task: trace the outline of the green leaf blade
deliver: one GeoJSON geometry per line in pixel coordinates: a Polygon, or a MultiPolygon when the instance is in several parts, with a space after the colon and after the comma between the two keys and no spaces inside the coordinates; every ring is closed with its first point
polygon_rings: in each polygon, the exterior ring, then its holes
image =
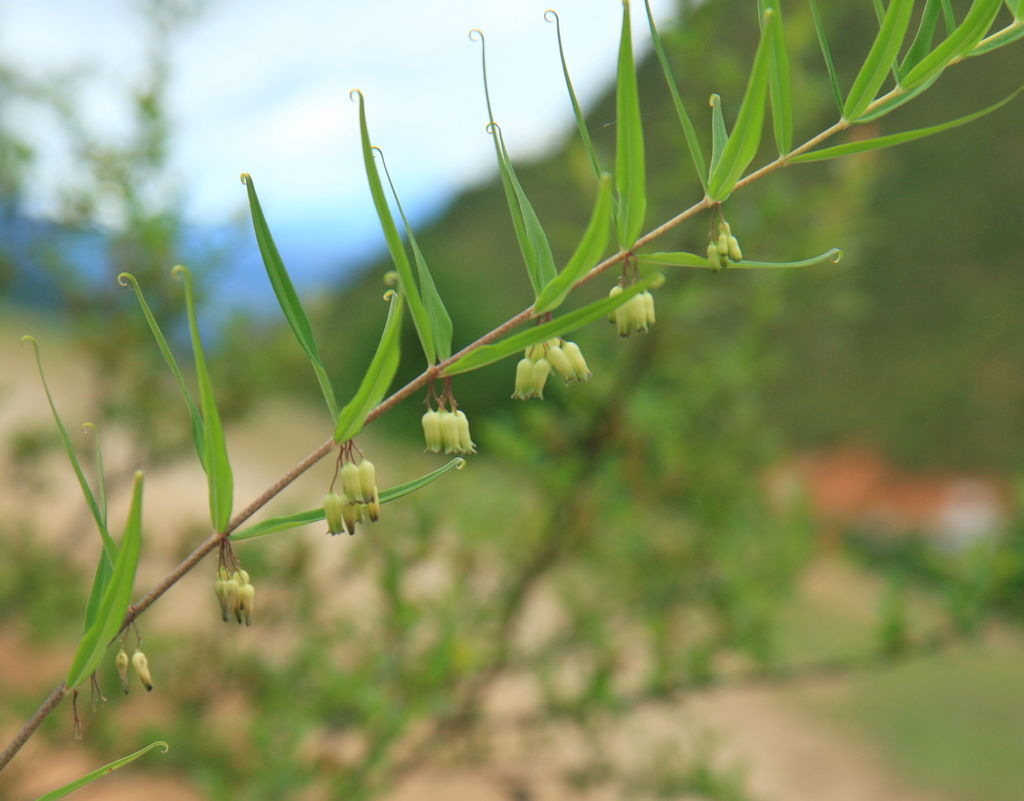
{"type": "Polygon", "coordinates": [[[574,285],[591,267],[595,266],[607,247],[609,232],[609,222],[612,205],[612,176],[606,172],[602,177],[599,191],[589,224],[577,248],[563,270],[547,284],[537,298],[533,311],[539,315],[553,310],[559,306],[571,291],[574,285]]]}
{"type": "Polygon", "coordinates": [[[169,747],[167,743],[162,741],[156,741],[134,753],[106,765],[86,775],[40,797],[37,801],[56,801],[74,791],[101,778],[131,762],[158,746],[163,746],[163,753],[166,753],[169,747]]]}
{"type": "Polygon", "coordinates": [[[806,163],[875,150],[900,144],[942,132],[968,123],[995,111],[1008,103],[1024,90],[1023,86],[1002,100],[984,109],[954,120],[920,129],[864,140],[857,141],[809,152],[790,159],[790,163],[806,163]]]}
{"type": "Polygon", "coordinates": [[[404,308],[404,293],[400,290],[389,293],[391,301],[385,325],[378,347],[353,399],[341,410],[335,431],[334,442],[341,443],[349,440],[361,431],[368,414],[383,398],[397,370],[400,359],[400,342],[401,324],[404,308]]]}
{"type": "Polygon", "coordinates": [[[1001,6],[1001,0],[974,0],[962,23],[942,42],[904,76],[903,86],[909,89],[936,76],[944,70],[953,59],[967,54],[982,40],[992,24],[1001,6]]]}
{"type": "Polygon", "coordinates": [[[448,376],[471,371],[503,359],[540,342],[569,333],[605,316],[629,300],[635,295],[653,286],[659,286],[665,278],[659,273],[654,273],[626,288],[616,296],[605,298],[530,329],[511,336],[497,343],[482,346],[469,352],[443,370],[441,375],[448,376]]]}
{"type": "Polygon", "coordinates": [[[69,691],[75,689],[95,671],[102,659],[108,645],[120,629],[129,602],[141,548],[142,528],[143,473],[137,472],[134,479],[131,504],[125,530],[109,581],[99,604],[93,624],[83,635],[66,678],[66,686],[69,691]]]}
{"type": "Polygon", "coordinates": [[[973,49],[964,57],[975,57],[992,51],[1005,45],[1018,40],[1024,37],[1024,20],[1018,19],[1005,28],[990,36],[984,39],[973,49]]]}
{"type": "MultiPolygon", "coordinates": [[[[320,507],[299,513],[270,519],[234,532],[229,538],[234,542],[254,539],[320,521],[325,519],[324,509],[320,507]]],[[[384,504],[419,490],[454,469],[461,469],[465,463],[464,458],[458,457],[441,467],[421,477],[385,490],[379,493],[379,502],[384,504]]]]}
{"type": "Polygon", "coordinates": [[[185,384],[182,374],[157,322],[148,305],[135,277],[129,273],[121,273],[118,277],[119,284],[124,286],[126,281],[131,285],[140,304],[141,309],[162,354],[177,382],[189,412],[195,449],[205,472],[206,469],[204,435],[204,429],[201,415],[185,384]]]}
{"type": "Polygon", "coordinates": [[[243,172],[241,179],[246,188],[255,235],[267,274],[280,307],[292,331],[300,345],[310,359],[332,418],[337,419],[338,409],[334,391],[321,360],[310,323],[274,241],[256,192],[253,180],[249,174],[243,172]]]}
{"type": "Polygon", "coordinates": [[[809,0],[817,36],[826,65],[838,110],[842,113],[843,107],[842,95],[838,79],[817,5],[816,0],[809,0]]]}
{"type": "Polygon", "coordinates": [[[721,158],[714,168],[709,183],[709,194],[712,200],[720,202],[726,199],[755,155],[759,146],[763,127],[769,79],[769,64],[771,49],[766,31],[760,40],[746,89],[734,127],[721,153],[721,158]]]}
{"type": "Polygon", "coordinates": [[[206,466],[211,523],[217,532],[224,532],[230,521],[233,502],[233,475],[227,452],[226,442],[203,350],[196,314],[193,286],[190,270],[178,264],[172,271],[172,275],[184,281],[186,306],[192,343],[196,376],[199,385],[201,410],[204,428],[204,462],[206,466]]]}
{"type": "Polygon", "coordinates": [[[665,52],[661,39],[656,27],[650,5],[649,0],[644,0],[647,17],[652,38],[657,56],[670,91],[677,114],[683,129],[690,155],[703,190],[707,194],[707,168],[701,147],[693,124],[682,101],[665,52]]]}
{"type": "Polygon", "coordinates": [[[560,20],[556,11],[550,9],[545,11],[544,18],[549,22],[553,19],[556,25],[556,34],[564,79],[570,99],[579,132],[596,177],[600,180],[602,173],[583,113],[575,93],[567,65],[560,28],[560,20]]]}
{"type": "MultiPolygon", "coordinates": [[[[789,262],[769,262],[749,260],[742,260],[738,262],[728,261],[725,269],[763,269],[796,268],[811,266],[828,261],[835,263],[841,259],[843,252],[836,247],[822,254],[805,260],[789,262]]],[[[643,254],[638,257],[638,261],[663,266],[678,266],[711,269],[707,257],[687,252],[659,252],[650,254],[643,254]]]]}
{"type": "Polygon", "coordinates": [[[786,155],[792,148],[793,126],[793,114],[790,67],[785,41],[782,16],[778,0],[767,0],[766,7],[773,13],[769,16],[768,23],[771,46],[769,61],[769,93],[771,104],[776,145],[780,156],[786,155]]]}
{"type": "Polygon", "coordinates": [[[624,250],[630,250],[640,235],[646,215],[645,154],[635,64],[632,50],[629,0],[623,0],[623,19],[620,40],[616,88],[616,160],[615,175],[618,203],[616,223],[619,247],[624,250]]]}
{"type": "Polygon", "coordinates": [[[436,353],[426,310],[414,278],[409,260],[386,199],[381,181],[374,162],[373,151],[369,136],[363,94],[357,90],[352,90],[358,95],[361,144],[365,170],[375,208],[385,237],[386,243],[402,283],[402,291],[408,302],[415,329],[420,340],[428,364],[433,365],[436,360],[436,353]]]}
{"type": "Polygon", "coordinates": [[[913,7],[913,0],[891,0],[890,4],[878,34],[854,82],[843,108],[843,118],[850,123],[857,120],[874,100],[876,94],[896,60],[908,27],[913,7]]]}

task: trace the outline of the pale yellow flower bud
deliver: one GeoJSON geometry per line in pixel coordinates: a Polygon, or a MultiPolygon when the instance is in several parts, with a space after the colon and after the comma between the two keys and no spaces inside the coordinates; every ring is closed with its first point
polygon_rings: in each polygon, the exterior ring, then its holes
{"type": "Polygon", "coordinates": [[[586,381],[592,374],[589,370],[585,360],[580,349],[576,343],[571,341],[566,341],[562,348],[572,367],[574,372],[575,379],[579,381],[586,381]]]}
{"type": "Polygon", "coordinates": [[[717,245],[720,256],[724,256],[728,251],[728,237],[724,232],[719,235],[717,242],[717,245]]]}
{"type": "Polygon", "coordinates": [[[357,465],[352,462],[346,462],[342,467],[340,472],[344,493],[350,500],[362,500],[362,494],[360,474],[357,465]]]}
{"type": "Polygon", "coordinates": [[[368,460],[364,459],[358,466],[359,479],[359,483],[361,494],[361,500],[365,503],[370,503],[376,490],[375,475],[375,466],[368,460]]]}
{"type": "Polygon", "coordinates": [[[152,691],[153,685],[147,658],[142,651],[136,649],[131,660],[133,666],[142,684],[146,687],[147,691],[152,691]]]}
{"type": "Polygon", "coordinates": [[[615,321],[620,338],[624,338],[630,336],[633,328],[633,320],[631,310],[631,300],[618,307],[615,311],[615,321]]]}
{"type": "Polygon", "coordinates": [[[728,239],[728,250],[730,259],[734,261],[742,261],[742,252],[739,245],[738,240],[735,236],[730,236],[728,239]]]}
{"type": "Polygon", "coordinates": [[[250,583],[246,583],[239,589],[239,623],[243,617],[246,626],[251,626],[254,609],[254,586],[250,583]]]}
{"type": "Polygon", "coordinates": [[[371,500],[366,505],[367,513],[371,521],[376,522],[379,517],[380,504],[378,492],[376,486],[374,486],[373,493],[371,500]]]}
{"type": "Polygon", "coordinates": [[[631,298],[627,305],[628,311],[634,332],[647,332],[648,328],[646,313],[646,305],[641,292],[631,298]]]}
{"type": "Polygon", "coordinates": [[[543,389],[548,377],[551,372],[551,367],[547,359],[540,359],[533,365],[532,376],[532,395],[543,400],[543,389]]]}
{"type": "Polygon", "coordinates": [[[227,571],[222,565],[218,571],[218,576],[215,582],[215,593],[221,610],[222,620],[227,623],[230,615],[229,585],[231,585],[227,571]]]}
{"type": "MultiPolygon", "coordinates": [[[[619,295],[623,290],[621,286],[615,284],[609,293],[609,298],[619,295]]],[[[618,308],[609,313],[608,318],[609,322],[618,324],[618,308]]]]}
{"type": "Polygon", "coordinates": [[[644,300],[644,305],[647,326],[651,326],[656,323],[654,300],[653,295],[649,292],[644,291],[641,296],[644,300]]]}
{"type": "Polygon", "coordinates": [[[531,362],[535,362],[545,356],[545,346],[543,342],[526,348],[525,355],[531,362]]]}
{"type": "Polygon", "coordinates": [[[342,497],[333,492],[329,492],[325,497],[323,503],[328,529],[330,534],[335,535],[342,533],[344,529],[343,509],[345,501],[342,497]]]}
{"type": "Polygon", "coordinates": [[[562,349],[558,345],[548,347],[546,357],[551,366],[564,377],[567,382],[576,376],[567,356],[562,349]]]}
{"type": "Polygon", "coordinates": [[[426,443],[426,450],[430,452],[436,453],[441,450],[443,443],[443,437],[440,424],[440,412],[433,410],[429,410],[422,416],[422,422],[426,443]]]}
{"type": "Polygon", "coordinates": [[[445,453],[450,454],[458,451],[459,444],[458,425],[455,415],[446,410],[441,412],[441,427],[445,453]]]}
{"type": "Polygon", "coordinates": [[[534,362],[528,357],[522,359],[518,362],[516,371],[515,390],[512,396],[513,399],[520,399],[524,400],[532,397],[532,378],[534,362]]]}
{"type": "Polygon", "coordinates": [[[723,265],[718,246],[713,243],[708,245],[707,251],[709,266],[712,270],[717,271],[722,269],[723,265]]]}
{"type": "Polygon", "coordinates": [[[467,417],[461,410],[457,410],[454,414],[457,424],[459,448],[458,453],[476,453],[475,443],[471,441],[469,426],[467,417]]]}
{"type": "Polygon", "coordinates": [[[354,535],[356,528],[356,524],[362,520],[362,512],[360,503],[349,501],[343,506],[343,516],[346,529],[350,535],[354,535]]]}
{"type": "Polygon", "coordinates": [[[128,671],[129,658],[123,648],[121,648],[115,658],[115,663],[124,692],[127,694],[129,690],[127,669],[128,671]]]}

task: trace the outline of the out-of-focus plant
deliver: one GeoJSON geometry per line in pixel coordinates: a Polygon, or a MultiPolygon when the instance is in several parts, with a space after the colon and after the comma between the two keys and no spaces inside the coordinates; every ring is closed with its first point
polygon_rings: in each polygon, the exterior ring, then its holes
{"type": "MultiPolygon", "coordinates": [[[[551,380],[586,381],[592,373],[579,347],[564,337],[606,317],[621,338],[647,333],[644,346],[576,393],[564,417],[539,412],[523,424],[537,435],[528,441],[509,429],[492,434],[523,475],[509,490],[511,523],[490,548],[469,541],[456,545],[447,592],[435,597],[430,627],[417,627],[425,607],[412,603],[405,583],[412,570],[445,544],[426,526],[408,536],[363,538],[360,559],[385,605],[348,676],[327,675],[329,636],[300,645],[295,670],[335,691],[319,710],[340,728],[356,727],[363,758],[336,774],[334,791],[362,797],[433,748],[442,732],[471,729],[494,682],[513,670],[536,666],[541,685],[540,715],[578,721],[714,677],[716,655],[739,646],[763,669],[774,661],[766,624],[802,557],[801,537],[761,536],[771,525],[753,487],[762,442],[747,436],[758,411],[730,402],[731,392],[757,371],[767,325],[754,325],[713,368],[688,360],[686,338],[711,323],[685,290],[662,290],[657,323],[653,296],[675,267],[749,270],[803,267],[839,258],[835,249],[812,258],[780,263],[757,259],[758,244],[727,221],[724,205],[735,192],[785,166],[864,153],[940,132],[998,109],[1013,96],[973,114],[916,131],[858,138],[825,148],[823,142],[853,126],[875,121],[927,89],[951,65],[1024,36],[1024,3],[1006,3],[1010,18],[993,27],[1004,6],[997,0],[976,0],[959,22],[939,0],[928,0],[913,31],[913,0],[894,0],[880,12],[879,30],[849,89],[843,92],[821,24],[817,29],[840,119],[796,148],[789,50],[778,0],[762,0],[757,7],[760,34],[750,74],[730,132],[720,96],[711,96],[711,152],[705,154],[648,9],[647,20],[703,198],[644,234],[648,208],[644,139],[628,2],[624,2],[617,75],[614,159],[601,159],[564,73],[593,176],[594,206],[572,254],[561,266],[514,168],[487,96],[488,121],[513,226],[535,300],[531,305],[456,352],[451,320],[393,188],[379,174],[362,95],[357,93],[365,170],[393,263],[384,331],[360,382],[340,404],[307,317],[273,240],[251,177],[243,175],[261,254],[284,317],[310,362],[327,406],[332,436],[241,511],[234,512],[233,472],[198,324],[191,272],[179,265],[172,273],[182,282],[199,393],[194,399],[137,277],[122,272],[120,283],[131,286],[189,410],[194,448],[208,481],[212,535],[135,604],[128,604],[141,548],[142,473],[137,473],[125,533],[118,543],[108,530],[102,462],[90,487],[54,405],[54,416],[103,542],[81,640],[68,674],[0,757],[2,768],[56,706],[94,677],[110,643],[121,644],[114,663],[126,686],[130,666],[149,690],[153,682],[136,621],[164,592],[215,549],[220,557],[214,585],[224,619],[252,624],[257,571],[244,569],[233,550],[239,543],[324,520],[333,535],[377,520],[382,505],[413,492],[459,466],[476,447],[454,393],[460,376],[513,356],[519,360],[508,386],[520,399],[542,398],[551,380]],[[380,491],[372,464],[353,440],[367,425],[419,391],[426,393],[423,424],[428,450],[458,456],[418,479],[380,491]],[[315,463],[335,453],[337,471],[321,508],[246,525],[252,515],[315,463]],[[513,635],[537,580],[555,573],[564,622],[532,649],[517,647],[513,635]],[[647,250],[651,243],[706,210],[709,233],[699,252],[647,250]],[[427,363],[422,374],[388,394],[399,363],[406,308],[427,363]],[[559,309],[574,291],[611,270],[616,278],[608,295],[565,312],[559,309]],[[768,108],[777,157],[748,173],[760,147],[768,108]],[[641,381],[658,352],[669,365],[652,384],[641,381]],[[487,588],[487,559],[507,565],[487,588]],[[659,483],[644,481],[645,465],[660,462],[659,483]],[[431,724],[422,732],[409,725],[429,710],[431,724]],[[623,676],[630,655],[639,663],[631,681],[623,676]],[[577,665],[571,676],[551,669],[560,664],[577,665]],[[617,593],[602,594],[604,580],[615,580],[617,593]],[[642,644],[631,650],[617,644],[635,637],[642,644]],[[679,574],[642,568],[675,565],[679,574]],[[688,381],[701,390],[679,394],[688,381]]],[[[600,743],[590,742],[598,759],[581,766],[580,783],[608,775],[600,743]]],[[[707,793],[714,783],[695,776],[685,780],[707,793]]],[[[284,690],[289,715],[303,715],[284,690]]],[[[274,674],[255,667],[252,674],[274,682],[274,674]]]]}

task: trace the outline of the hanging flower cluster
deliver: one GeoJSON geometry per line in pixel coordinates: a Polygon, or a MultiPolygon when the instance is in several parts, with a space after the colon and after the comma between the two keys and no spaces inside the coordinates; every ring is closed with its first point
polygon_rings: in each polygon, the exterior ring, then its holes
{"type": "Polygon", "coordinates": [[[323,504],[329,533],[335,535],[346,531],[351,535],[355,533],[357,523],[363,522],[367,516],[373,522],[378,521],[380,508],[379,492],[376,483],[375,465],[369,460],[362,457],[358,464],[354,460],[356,448],[351,441],[342,446],[338,459],[339,466],[331,485],[331,489],[325,497],[323,504]],[[339,473],[342,481],[343,492],[340,496],[332,490],[339,473]]]}
{"type": "Polygon", "coordinates": [[[708,256],[709,266],[714,270],[719,270],[726,266],[729,261],[737,262],[742,260],[742,252],[737,238],[732,234],[730,224],[722,218],[719,226],[717,239],[708,245],[708,256]]]}
{"type": "Polygon", "coordinates": [[[251,626],[254,609],[254,588],[249,579],[249,574],[244,570],[237,569],[229,576],[227,568],[222,562],[218,570],[218,577],[215,583],[215,591],[220,607],[223,622],[228,622],[233,616],[240,625],[244,622],[246,626],[251,626]]]}
{"type": "MultiPolygon", "coordinates": [[[[655,311],[653,295],[648,291],[643,291],[635,295],[608,315],[608,320],[616,325],[619,336],[623,338],[628,337],[632,333],[647,332],[650,326],[655,324],[655,311]]],[[[622,285],[615,285],[609,293],[609,297],[614,297],[622,293],[623,289],[622,285]]]]}
{"type": "Polygon", "coordinates": [[[445,378],[443,391],[439,397],[435,394],[433,384],[429,388],[426,402],[428,409],[421,419],[426,443],[426,451],[434,453],[457,454],[476,454],[476,446],[470,435],[468,419],[463,411],[459,410],[451,391],[451,378],[445,378]],[[439,407],[435,410],[430,407],[432,397],[439,407]]]}
{"type": "Polygon", "coordinates": [[[577,343],[559,338],[554,338],[526,349],[524,357],[517,365],[514,399],[543,398],[543,389],[550,374],[555,371],[562,375],[566,381],[586,381],[592,375],[577,343]]]}

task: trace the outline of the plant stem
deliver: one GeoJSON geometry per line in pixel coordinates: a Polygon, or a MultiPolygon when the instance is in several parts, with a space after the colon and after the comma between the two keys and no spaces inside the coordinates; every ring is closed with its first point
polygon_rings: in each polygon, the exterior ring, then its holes
{"type": "Polygon", "coordinates": [[[0,756],[0,771],[4,768],[47,717],[57,706],[66,694],[66,684],[62,681],[21,729],[0,756]]]}

